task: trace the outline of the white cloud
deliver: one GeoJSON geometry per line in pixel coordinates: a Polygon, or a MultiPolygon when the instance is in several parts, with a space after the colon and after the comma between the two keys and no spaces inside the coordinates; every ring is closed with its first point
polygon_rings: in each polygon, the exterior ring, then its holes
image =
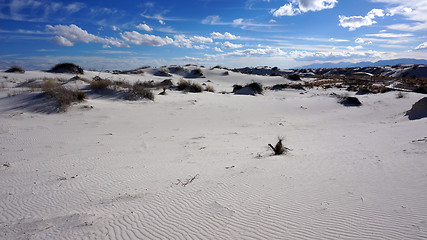
{"type": "Polygon", "coordinates": [[[194,42],[201,43],[211,43],[213,42],[212,38],[205,37],[201,36],[192,36],[194,37],[190,37],[190,40],[194,42]]]}
{"type": "Polygon", "coordinates": [[[375,21],[371,18],[367,16],[364,17],[360,16],[350,16],[352,17],[339,16],[339,20],[340,24],[338,24],[344,28],[349,28],[350,31],[354,31],[354,30],[363,26],[368,26],[372,25],[377,22],[375,21]]]}
{"type": "Polygon", "coordinates": [[[239,39],[240,37],[241,36],[236,36],[228,32],[226,32],[223,34],[222,34],[218,32],[214,32],[210,34],[213,39],[217,39],[232,40],[239,39]]]}
{"type": "Polygon", "coordinates": [[[211,47],[204,45],[194,45],[194,47],[193,45],[194,49],[201,50],[205,49],[209,49],[211,47]]]}
{"type": "Polygon", "coordinates": [[[416,47],[415,50],[427,49],[427,42],[425,42],[421,44],[416,47]]]}
{"type": "Polygon", "coordinates": [[[214,47],[214,50],[218,52],[222,52],[224,51],[220,48],[216,47],[214,47]]]}
{"type": "Polygon", "coordinates": [[[344,39],[340,39],[330,38],[329,41],[332,42],[349,42],[349,40],[344,39]]]}
{"type": "Polygon", "coordinates": [[[227,41],[226,42],[222,44],[222,48],[225,49],[231,49],[240,48],[244,46],[241,44],[234,44],[227,41]]]}
{"type": "Polygon", "coordinates": [[[74,43],[65,38],[61,36],[55,36],[52,40],[57,44],[63,46],[74,46],[74,43]]]}
{"type": "Polygon", "coordinates": [[[105,38],[99,37],[89,33],[88,32],[73,24],[69,25],[70,26],[64,25],[57,25],[53,26],[49,25],[46,25],[46,28],[50,31],[54,32],[57,36],[52,40],[58,44],[66,46],[71,46],[70,43],[74,44],[76,42],[90,43],[91,42],[100,43],[108,45],[112,45],[118,47],[127,47],[129,46],[119,39],[113,38],[105,38]]]}
{"type": "Polygon", "coordinates": [[[286,55],[286,53],[279,48],[260,48],[258,49],[253,49],[237,50],[233,52],[228,53],[227,55],[234,56],[246,57],[255,56],[279,56],[286,55]]]}
{"type": "Polygon", "coordinates": [[[120,29],[120,28],[116,26],[112,26],[112,30],[115,31],[119,31],[120,29]]]}
{"type": "Polygon", "coordinates": [[[32,21],[43,22],[47,21],[50,19],[57,18],[59,15],[62,19],[80,11],[86,4],[77,2],[68,4],[53,1],[33,0],[13,0],[11,1],[1,1],[0,6],[0,19],[8,19],[22,21],[27,21],[34,22],[32,21]]]}
{"type": "Polygon", "coordinates": [[[356,40],[355,38],[355,43],[360,44],[364,44],[365,42],[366,41],[362,38],[357,38],[356,40]]]}
{"type": "Polygon", "coordinates": [[[413,21],[412,23],[404,24],[397,24],[388,26],[388,28],[396,30],[405,31],[421,31],[427,29],[427,4],[426,0],[372,0],[370,1],[384,3],[390,7],[387,10],[387,16],[402,15],[407,20],[413,21]]]}
{"type": "Polygon", "coordinates": [[[270,12],[276,17],[285,16],[292,16],[296,15],[310,11],[321,11],[321,10],[334,8],[335,4],[339,1],[335,0],[293,0],[289,2],[290,3],[284,5],[278,9],[275,9],[270,12]]]}
{"type": "Polygon", "coordinates": [[[352,51],[321,51],[317,52],[301,51],[294,51],[290,52],[290,54],[295,60],[302,61],[314,61],[318,60],[327,61],[337,61],[349,59],[353,58],[364,59],[377,58],[381,57],[381,53],[380,52],[372,51],[373,50],[367,51],[357,51],[357,52],[350,50],[352,51]]]}
{"type": "Polygon", "coordinates": [[[366,36],[374,37],[385,38],[403,38],[415,36],[412,34],[403,34],[387,33],[378,33],[376,34],[366,34],[366,36]]]}
{"type": "Polygon", "coordinates": [[[383,17],[385,16],[384,11],[385,10],[379,9],[373,9],[369,12],[368,12],[367,16],[373,19],[376,17],[383,17]]]}
{"type": "Polygon", "coordinates": [[[221,24],[220,19],[220,17],[216,15],[210,15],[212,16],[207,16],[203,21],[202,19],[202,24],[216,25],[221,24]]]}
{"type": "Polygon", "coordinates": [[[140,34],[139,32],[133,31],[131,32],[126,32],[122,34],[121,35],[123,39],[127,42],[138,45],[157,46],[162,46],[166,45],[171,44],[175,41],[167,36],[164,38],[158,36],[146,34],[140,34]]]}
{"type": "Polygon", "coordinates": [[[152,28],[146,24],[140,24],[136,26],[137,29],[145,31],[153,31],[153,28],[152,28]]]}
{"type": "Polygon", "coordinates": [[[344,28],[349,28],[350,31],[354,31],[354,30],[363,26],[368,26],[372,25],[376,23],[377,22],[373,20],[377,17],[382,17],[386,14],[384,14],[384,10],[380,9],[373,9],[369,12],[368,12],[366,16],[354,16],[348,17],[339,15],[339,19],[340,25],[344,28]]]}
{"type": "Polygon", "coordinates": [[[179,34],[174,36],[174,40],[173,44],[176,46],[181,47],[192,48],[193,46],[192,47],[193,42],[188,38],[184,35],[183,34],[179,34]]]}

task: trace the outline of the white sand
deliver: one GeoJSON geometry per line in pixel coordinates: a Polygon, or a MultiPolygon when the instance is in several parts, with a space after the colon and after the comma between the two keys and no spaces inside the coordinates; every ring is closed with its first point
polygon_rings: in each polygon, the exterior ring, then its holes
{"type": "MultiPolygon", "coordinates": [[[[397,99],[394,92],[382,94],[358,96],[363,105],[359,107],[345,107],[328,93],[345,91],[336,89],[320,90],[312,89],[303,95],[299,90],[266,91],[264,95],[252,96],[212,93],[184,93],[168,91],[168,95],[156,97],[155,101],[140,101],[134,102],[100,97],[72,106],[67,113],[53,114],[41,113],[30,106],[36,93],[26,93],[7,98],[7,93],[20,92],[13,86],[27,79],[48,76],[70,78],[74,75],[51,74],[37,71],[23,74],[0,73],[0,142],[0,239],[427,239],[427,118],[411,121],[404,114],[413,104],[425,95],[408,92],[404,98],[397,99]],[[275,144],[279,136],[284,138],[284,145],[293,150],[283,156],[272,156],[267,144],[275,144]]],[[[224,70],[216,69],[212,71],[205,70],[206,79],[190,79],[202,83],[209,79],[217,91],[231,91],[234,83],[244,84],[256,80],[267,86],[286,82],[283,78],[246,75],[230,72],[230,76],[222,76],[224,70]]],[[[147,73],[143,76],[117,75],[102,73],[101,77],[132,82],[165,79],[147,73]]],[[[88,72],[83,76],[89,79],[99,73],[88,72]]],[[[175,83],[180,76],[173,76],[175,83]]]]}

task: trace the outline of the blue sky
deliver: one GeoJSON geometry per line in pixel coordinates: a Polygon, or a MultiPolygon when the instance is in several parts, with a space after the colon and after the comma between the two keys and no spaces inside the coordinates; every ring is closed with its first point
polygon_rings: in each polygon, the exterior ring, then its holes
{"type": "Polygon", "coordinates": [[[345,61],[349,62],[372,61],[400,58],[427,59],[427,0],[232,0],[182,0],[168,1],[164,0],[150,1],[88,1],[0,0],[0,68],[6,68],[12,65],[19,65],[28,69],[47,69],[59,62],[73,62],[80,65],[86,69],[93,68],[100,70],[115,69],[129,69],[148,65],[155,66],[190,63],[209,66],[220,65],[230,67],[257,66],[276,66],[282,68],[291,68],[316,63],[345,61]]]}

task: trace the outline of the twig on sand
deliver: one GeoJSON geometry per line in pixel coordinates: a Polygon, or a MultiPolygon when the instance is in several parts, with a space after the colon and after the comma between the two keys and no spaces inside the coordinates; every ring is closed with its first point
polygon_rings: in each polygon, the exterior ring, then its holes
{"type": "Polygon", "coordinates": [[[175,185],[179,185],[180,184],[185,187],[187,185],[194,181],[199,175],[200,174],[197,174],[193,177],[191,177],[185,180],[186,181],[182,181],[179,179],[176,180],[179,182],[175,183],[175,185]]]}

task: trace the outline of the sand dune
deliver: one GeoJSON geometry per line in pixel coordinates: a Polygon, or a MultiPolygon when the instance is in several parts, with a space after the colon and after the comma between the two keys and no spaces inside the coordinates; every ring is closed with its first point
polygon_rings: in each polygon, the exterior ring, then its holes
{"type": "MultiPolygon", "coordinates": [[[[28,71],[24,74],[1,73],[0,110],[0,239],[423,239],[427,238],[427,163],[426,118],[409,120],[405,112],[426,95],[410,92],[398,99],[395,92],[356,96],[363,104],[359,107],[342,106],[331,93],[355,95],[339,88],[269,91],[257,96],[229,94],[235,84],[246,84],[256,80],[266,86],[292,82],[280,76],[245,75],[234,71],[225,76],[223,69],[203,70],[204,78],[190,78],[194,82],[212,85],[218,93],[185,93],[167,90],[167,95],[157,95],[155,100],[130,101],[92,95],[86,101],[72,106],[64,113],[46,114],[49,103],[36,97],[39,92],[23,92],[28,88],[16,88],[18,84],[30,79],[48,77],[69,79],[75,75],[28,71]],[[273,156],[267,144],[276,144],[278,137],[283,137],[285,146],[292,150],[285,155],[273,156]]],[[[139,81],[161,81],[167,77],[154,76],[155,70],[145,70],[144,74],[117,74],[86,71],[81,77],[91,80],[94,76],[133,83],[139,81]]],[[[175,84],[182,76],[173,74],[171,78],[175,84]]],[[[82,83],[68,86],[85,89],[82,83]]]]}

